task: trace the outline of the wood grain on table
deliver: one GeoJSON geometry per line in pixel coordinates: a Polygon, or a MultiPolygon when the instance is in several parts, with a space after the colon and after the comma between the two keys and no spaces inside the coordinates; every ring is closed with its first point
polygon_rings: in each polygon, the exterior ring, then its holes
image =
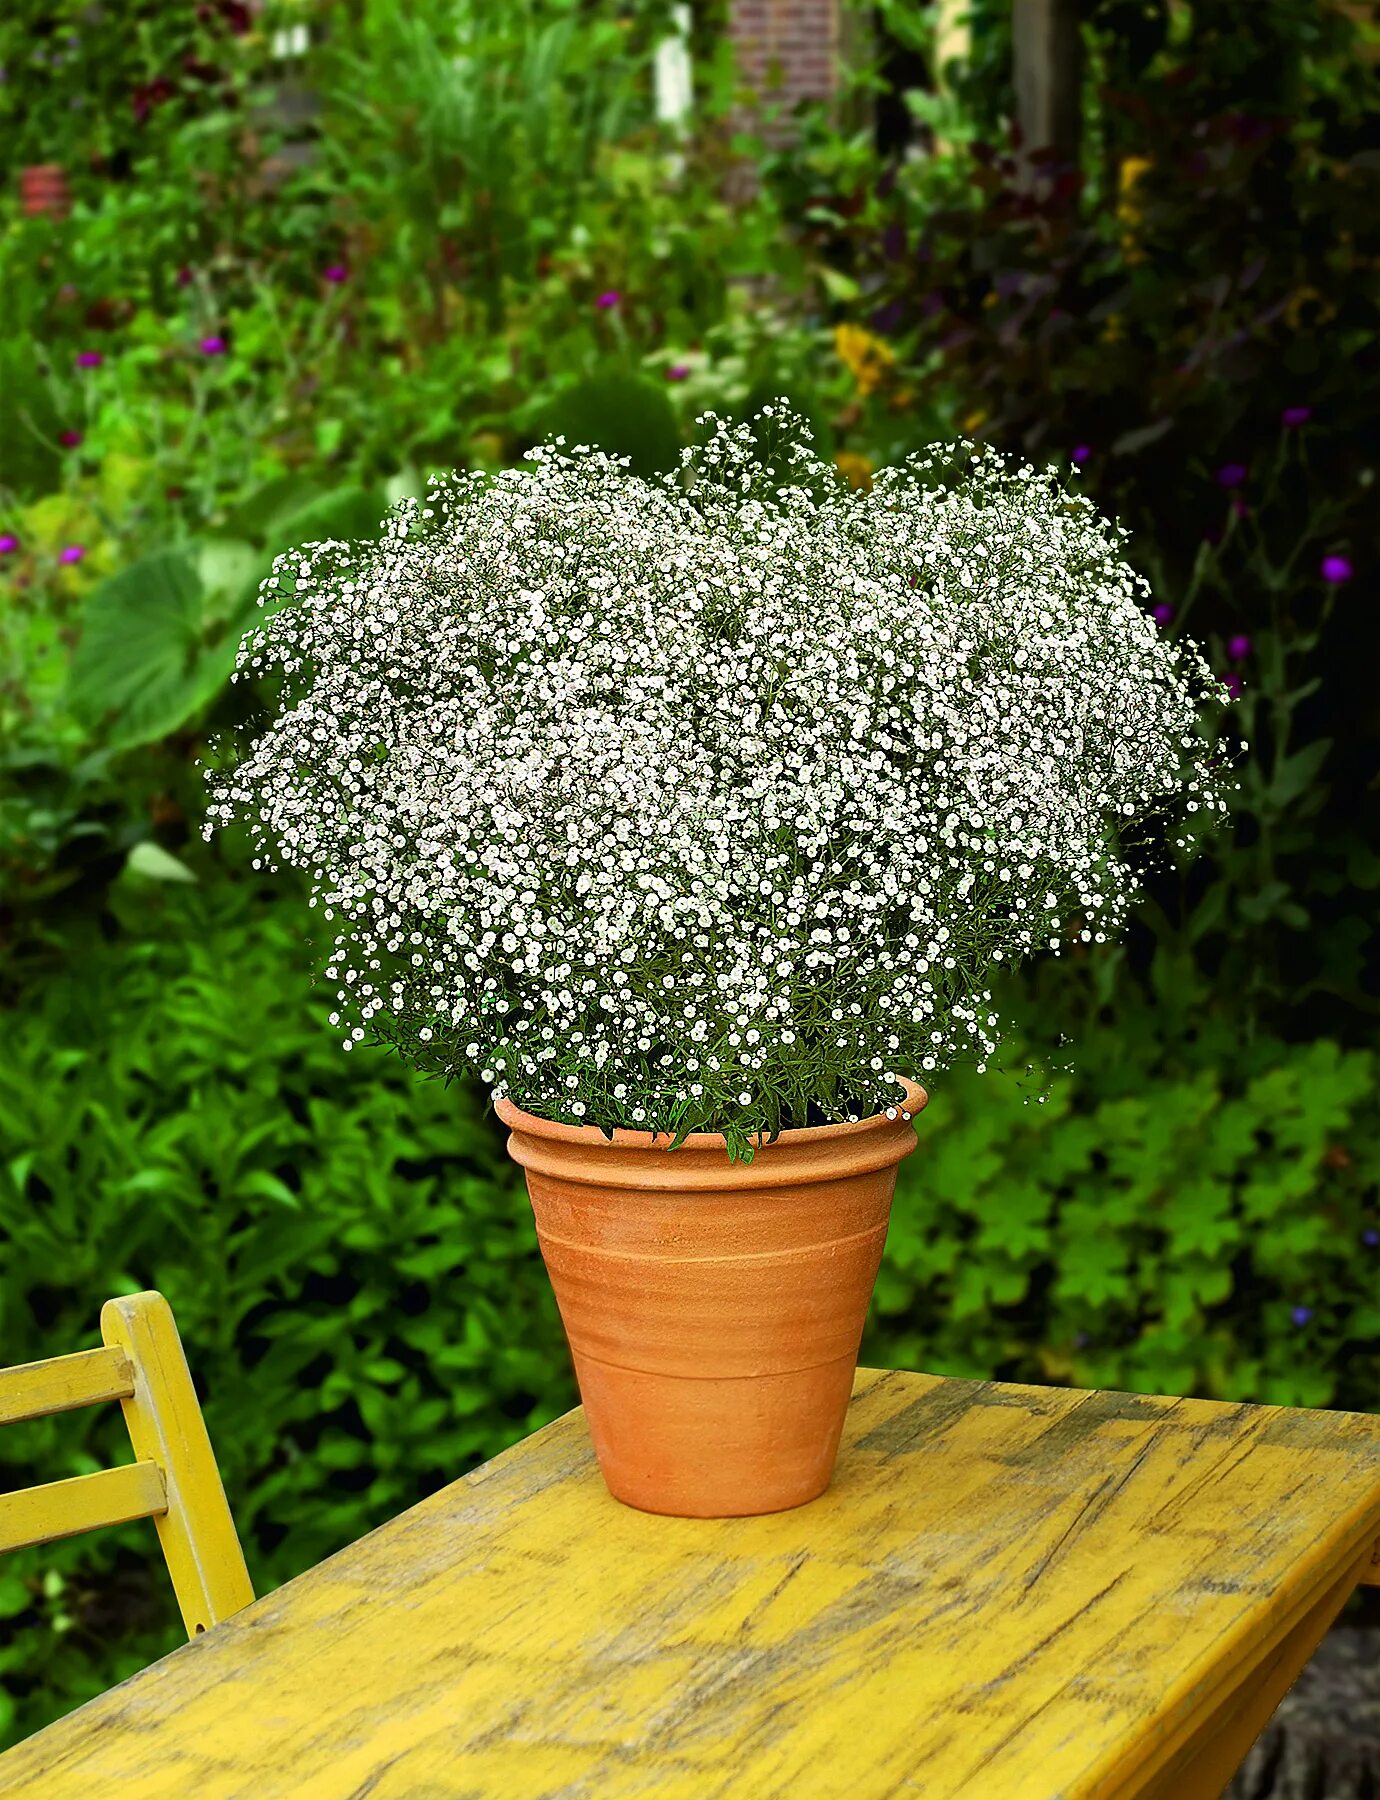
{"type": "Polygon", "coordinates": [[[737,1520],[676,1520],[627,1510],[605,1492],[578,1409],[0,1758],[0,1795],[46,1800],[131,1795],[141,1800],[372,1796],[372,1800],[882,1800],[1121,1800],[1164,1793],[1199,1800],[1209,1788],[1178,1780],[1188,1746],[1250,1686],[1305,1655],[1366,1565],[1380,1530],[1380,1418],[859,1371],[834,1484],[821,1500],[787,1513],[737,1520]]]}

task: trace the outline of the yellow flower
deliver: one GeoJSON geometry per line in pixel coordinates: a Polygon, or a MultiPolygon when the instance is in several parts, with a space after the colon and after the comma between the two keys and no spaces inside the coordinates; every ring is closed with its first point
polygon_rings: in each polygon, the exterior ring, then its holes
{"type": "Polygon", "coordinates": [[[1124,228],[1119,238],[1126,262],[1133,264],[1145,261],[1145,253],[1139,248],[1136,229],[1142,218],[1142,209],[1136,198],[1135,190],[1147,171],[1153,166],[1151,159],[1143,157],[1129,157],[1120,165],[1116,214],[1124,228]]]}
{"type": "Polygon", "coordinates": [[[875,391],[895,363],[895,357],[889,346],[860,326],[845,322],[835,326],[834,341],[836,352],[852,373],[859,392],[864,395],[875,391]]]}
{"type": "Polygon", "coordinates": [[[1121,164],[1119,174],[1117,213],[1124,219],[1137,219],[1140,215],[1140,208],[1134,197],[1134,190],[1147,172],[1153,165],[1151,159],[1143,157],[1128,157],[1121,164]]]}
{"type": "Polygon", "coordinates": [[[1325,323],[1335,315],[1336,308],[1314,286],[1306,285],[1291,292],[1285,313],[1286,323],[1291,330],[1299,328],[1303,307],[1310,301],[1317,303],[1317,311],[1314,323],[1325,323]]]}
{"type": "Polygon", "coordinates": [[[855,489],[870,489],[872,484],[873,465],[869,459],[858,453],[846,451],[836,452],[834,460],[836,466],[855,489]]]}
{"type": "Polygon", "coordinates": [[[1112,344],[1120,341],[1126,336],[1124,322],[1122,316],[1117,313],[1110,313],[1107,318],[1100,337],[1102,342],[1112,344]]]}

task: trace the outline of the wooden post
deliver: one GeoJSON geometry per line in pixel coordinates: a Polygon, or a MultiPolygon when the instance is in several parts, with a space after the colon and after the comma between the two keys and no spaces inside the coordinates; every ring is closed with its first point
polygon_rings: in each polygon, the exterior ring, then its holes
{"type": "Polygon", "coordinates": [[[1079,153],[1082,50],[1078,0],[1013,0],[1012,23],[1014,78],[1017,117],[1021,134],[1021,184],[1028,188],[1038,181],[1040,165],[1028,161],[1033,151],[1054,150],[1060,162],[1076,162],[1079,153]]]}

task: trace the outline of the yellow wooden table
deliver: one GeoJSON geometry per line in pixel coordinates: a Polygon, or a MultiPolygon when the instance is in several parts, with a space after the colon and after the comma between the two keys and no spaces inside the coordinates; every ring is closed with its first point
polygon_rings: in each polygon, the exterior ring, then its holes
{"type": "Polygon", "coordinates": [[[1380,1418],[1015,1386],[860,1370],[834,1485],[823,1499],[793,1512],[738,1521],[673,1521],[622,1508],[604,1490],[578,1409],[0,1758],[0,1795],[35,1798],[378,1800],[872,1800],[888,1795],[975,1800],[1090,1800],[1216,1797],[1354,1584],[1367,1577],[1380,1527],[1380,1418]]]}

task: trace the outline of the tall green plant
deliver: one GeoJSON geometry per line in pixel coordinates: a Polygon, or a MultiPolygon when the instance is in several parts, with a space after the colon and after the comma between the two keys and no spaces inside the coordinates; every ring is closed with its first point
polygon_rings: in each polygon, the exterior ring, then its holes
{"type": "Polygon", "coordinates": [[[394,235],[403,254],[428,272],[440,320],[442,288],[457,281],[482,296],[490,329],[500,327],[511,287],[534,279],[541,254],[564,243],[597,179],[598,152],[650,116],[646,55],[630,57],[626,32],[609,5],[592,10],[568,0],[524,0],[500,13],[480,0],[403,10],[383,0],[367,0],[350,26],[340,28],[329,47],[321,75],[327,163],[376,242],[394,235]]]}

